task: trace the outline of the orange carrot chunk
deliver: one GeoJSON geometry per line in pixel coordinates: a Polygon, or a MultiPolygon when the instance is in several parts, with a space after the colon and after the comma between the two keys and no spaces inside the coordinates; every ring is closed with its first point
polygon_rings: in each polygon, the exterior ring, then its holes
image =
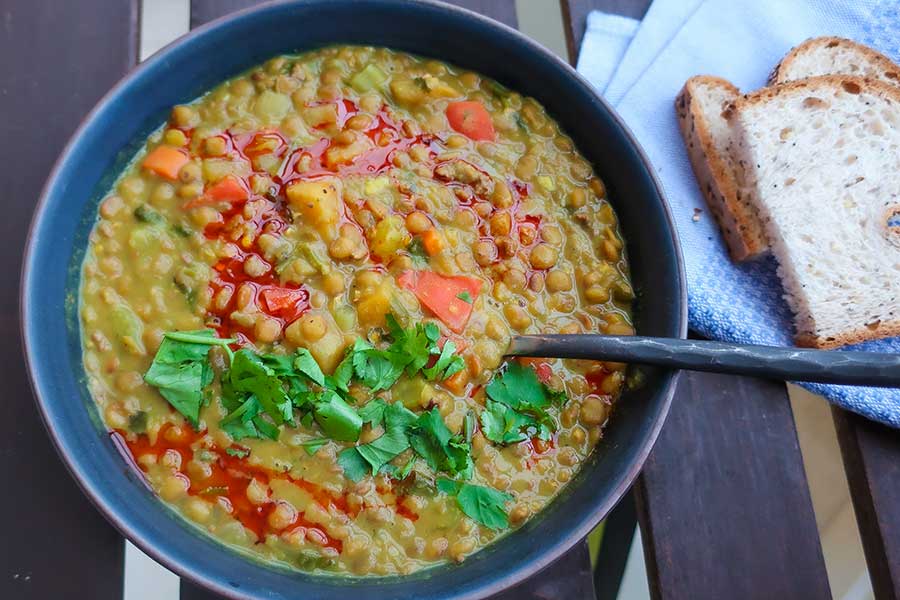
{"type": "Polygon", "coordinates": [[[446,113],[450,126],[456,131],[474,140],[494,140],[495,132],[490,115],[481,103],[476,101],[460,101],[451,103],[447,106],[446,113]]]}
{"type": "Polygon", "coordinates": [[[243,180],[233,175],[228,175],[212,185],[208,186],[204,194],[186,203],[183,208],[191,208],[198,206],[222,202],[235,203],[247,200],[249,197],[249,191],[243,180]]]}
{"type": "Polygon", "coordinates": [[[405,271],[397,280],[399,285],[413,292],[422,304],[432,312],[455,333],[461,333],[470,317],[474,302],[480,292],[482,283],[477,279],[461,276],[443,276],[431,271],[405,271]]]}
{"type": "Polygon", "coordinates": [[[443,240],[438,232],[433,227],[421,233],[422,244],[426,252],[430,256],[438,255],[443,249],[444,245],[443,240]]]}
{"type": "Polygon", "coordinates": [[[172,180],[177,180],[179,171],[189,160],[187,154],[181,150],[171,146],[161,145],[152,150],[144,159],[141,164],[143,168],[153,172],[162,177],[172,180]]]}

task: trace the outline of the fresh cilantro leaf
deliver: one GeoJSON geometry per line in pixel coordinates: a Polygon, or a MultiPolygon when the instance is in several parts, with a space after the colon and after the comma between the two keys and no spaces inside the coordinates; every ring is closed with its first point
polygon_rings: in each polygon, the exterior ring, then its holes
{"type": "Polygon", "coordinates": [[[395,457],[404,451],[409,448],[409,440],[405,432],[401,429],[386,431],[383,435],[369,443],[357,446],[356,450],[371,467],[373,474],[377,473],[381,468],[395,457]]]}
{"type": "Polygon", "coordinates": [[[509,525],[506,504],[513,500],[513,496],[492,488],[470,484],[463,484],[456,496],[458,504],[464,513],[477,522],[493,530],[506,529],[509,525]]]}
{"type": "Polygon", "coordinates": [[[441,478],[436,481],[437,491],[456,497],[459,506],[463,513],[482,525],[495,530],[503,529],[509,527],[506,503],[513,501],[513,496],[492,488],[441,478]]]}
{"type": "Polygon", "coordinates": [[[315,455],[318,450],[330,441],[326,438],[314,438],[316,439],[307,440],[299,444],[306,451],[308,455],[312,456],[315,455]]]}
{"type": "Polygon", "coordinates": [[[539,381],[534,371],[516,362],[510,362],[503,373],[495,376],[485,388],[488,398],[485,408],[479,417],[484,435],[493,442],[504,444],[514,443],[535,436],[545,440],[549,439],[556,427],[555,421],[546,409],[553,405],[560,405],[566,401],[565,393],[551,390],[539,381]]]}
{"type": "Polygon", "coordinates": [[[457,481],[445,478],[438,478],[436,481],[436,487],[439,492],[449,495],[454,496],[458,493],[462,485],[462,482],[457,481]]]}
{"type": "MultiPolygon", "coordinates": [[[[225,347],[238,341],[233,338],[218,338],[215,331],[210,329],[179,332],[166,332],[163,339],[201,346],[220,346],[225,347]]],[[[194,352],[199,352],[201,356],[206,356],[201,349],[186,347],[172,348],[175,350],[194,352]]],[[[160,349],[162,351],[162,344],[160,349]]]]}
{"type": "Polygon", "coordinates": [[[172,332],[166,334],[144,378],[147,383],[157,388],[161,395],[196,428],[199,423],[199,414],[203,401],[203,389],[212,382],[213,374],[207,358],[210,347],[215,345],[226,346],[235,340],[224,340],[216,337],[216,332],[211,329],[185,332],[172,332]]]}
{"type": "Polygon", "coordinates": [[[468,291],[464,291],[457,294],[456,297],[457,298],[469,304],[473,304],[473,300],[469,292],[468,291]]]}
{"type": "MultiPolygon", "coordinates": [[[[350,478],[358,482],[366,473],[376,474],[388,463],[411,446],[407,430],[417,419],[416,415],[399,403],[386,405],[382,409],[382,418],[385,428],[385,434],[369,443],[364,444],[342,451],[339,456],[339,464],[345,465],[340,458],[348,455],[343,459],[347,464],[345,471],[350,478]],[[360,459],[368,466],[361,474],[357,468],[360,459]]],[[[367,407],[378,400],[368,403],[367,407]]]]}
{"type": "Polygon", "coordinates": [[[428,380],[443,380],[448,378],[464,368],[464,363],[461,356],[455,354],[456,349],[455,345],[452,341],[447,340],[444,345],[436,362],[430,367],[422,369],[422,372],[428,380]]]}
{"type": "Polygon", "coordinates": [[[354,350],[351,348],[345,357],[337,366],[332,376],[326,379],[331,381],[329,386],[344,392],[349,392],[349,383],[354,373],[353,360],[352,354],[354,350]]]}
{"type": "Polygon", "coordinates": [[[494,377],[485,389],[488,396],[494,400],[515,409],[524,408],[533,408],[544,409],[551,403],[545,388],[540,382],[534,370],[517,362],[513,361],[508,363],[504,373],[494,377]]]}
{"type": "Polygon", "coordinates": [[[219,427],[235,439],[239,439],[247,437],[263,437],[257,428],[254,420],[262,421],[261,417],[259,417],[260,407],[258,402],[255,397],[251,395],[234,409],[220,421],[219,427]]]}
{"type": "Polygon", "coordinates": [[[458,474],[465,479],[471,477],[473,467],[470,445],[459,436],[454,436],[444,423],[436,406],[431,411],[424,413],[418,417],[415,423],[410,426],[408,433],[410,444],[417,454],[423,458],[434,471],[458,474]]]}
{"type": "Polygon", "coordinates": [[[373,427],[379,427],[382,423],[384,414],[387,404],[383,399],[377,398],[372,400],[359,409],[359,414],[364,423],[371,423],[373,427]]]}
{"type": "Polygon", "coordinates": [[[413,376],[427,364],[432,354],[436,353],[435,344],[437,337],[431,338],[436,331],[439,337],[439,330],[432,322],[427,325],[417,324],[413,328],[405,330],[400,327],[393,315],[388,314],[386,320],[393,341],[388,350],[392,354],[397,357],[393,360],[397,364],[402,364],[408,376],[413,376]]]}
{"type": "Polygon", "coordinates": [[[370,471],[370,466],[358,451],[356,447],[351,447],[340,452],[337,459],[338,464],[342,467],[345,476],[352,481],[357,482],[364,478],[370,471]]]}
{"type": "Polygon", "coordinates": [[[529,436],[522,430],[534,424],[534,420],[501,403],[488,400],[485,408],[480,415],[481,430],[487,439],[500,444],[508,444],[525,440],[529,436]]]}
{"type": "Polygon", "coordinates": [[[277,441],[279,437],[280,431],[278,427],[265,419],[262,415],[260,415],[253,419],[253,423],[256,427],[259,434],[257,437],[264,437],[272,440],[277,441]]]}
{"type": "Polygon", "coordinates": [[[363,421],[357,412],[350,406],[335,392],[327,389],[322,395],[320,400],[314,404],[313,413],[316,421],[329,438],[341,441],[356,441],[359,437],[363,421]]]}
{"type": "Polygon", "coordinates": [[[376,349],[360,338],[356,340],[350,355],[355,375],[360,379],[363,384],[370,388],[373,392],[390,388],[399,379],[405,365],[399,360],[399,356],[387,351],[376,349]]]}
{"type": "Polygon", "coordinates": [[[247,448],[236,446],[231,446],[225,449],[225,453],[229,455],[238,458],[245,458],[250,455],[251,451],[247,448]]]}
{"type": "Polygon", "coordinates": [[[306,348],[297,348],[293,365],[297,370],[319,386],[325,386],[325,377],[314,357],[306,348]]]}
{"type": "Polygon", "coordinates": [[[261,408],[272,420],[276,426],[285,422],[293,423],[293,407],[282,382],[271,367],[267,366],[259,356],[247,349],[241,349],[235,353],[231,368],[228,372],[228,378],[233,390],[239,393],[254,394],[261,408]]]}

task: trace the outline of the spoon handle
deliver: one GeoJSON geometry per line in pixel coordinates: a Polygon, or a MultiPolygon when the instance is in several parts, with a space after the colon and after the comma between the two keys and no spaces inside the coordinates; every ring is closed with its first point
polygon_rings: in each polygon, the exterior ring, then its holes
{"type": "Polygon", "coordinates": [[[747,375],[780,380],[886,387],[900,387],[900,354],[841,351],[828,351],[800,348],[748,345],[704,340],[587,334],[583,335],[526,335],[514,337],[507,352],[508,356],[567,358],[634,363],[691,370],[747,375]]]}

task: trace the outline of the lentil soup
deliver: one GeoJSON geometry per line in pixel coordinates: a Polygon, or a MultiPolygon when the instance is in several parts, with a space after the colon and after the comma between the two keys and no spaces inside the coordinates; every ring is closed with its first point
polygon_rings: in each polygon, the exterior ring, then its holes
{"type": "Polygon", "coordinates": [[[445,561],[459,561],[532,517],[567,483],[597,443],[624,381],[624,364],[579,361],[502,359],[512,333],[630,333],[631,289],[621,235],[603,184],[541,105],[473,72],[383,48],[343,46],[276,58],[215,88],[192,103],[173,107],[169,121],[155,132],[100,206],[83,267],[80,301],[84,362],[91,391],[111,435],[129,453],[159,496],[208,534],[251,555],[298,569],[359,575],[404,574],[445,561]]]}

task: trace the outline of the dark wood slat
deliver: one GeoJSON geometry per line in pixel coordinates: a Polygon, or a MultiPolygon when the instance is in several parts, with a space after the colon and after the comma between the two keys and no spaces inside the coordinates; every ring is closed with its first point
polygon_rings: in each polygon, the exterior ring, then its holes
{"type": "MultiPolygon", "coordinates": [[[[534,576],[501,594],[494,597],[495,600],[542,600],[585,599],[594,597],[593,581],[587,544],[583,542],[552,565],[534,576]]],[[[259,4],[258,0],[191,0],[191,28],[236,10],[259,4]]],[[[453,0],[452,3],[483,14],[512,27],[518,24],[514,0],[453,0]]],[[[181,585],[181,600],[215,600],[219,597],[183,579],[181,585]]]]}
{"type": "Polygon", "coordinates": [[[753,599],[757,598],[806,599],[831,597],[797,437],[784,384],[745,377],[694,373],[683,373],[668,420],[636,486],[638,510],[650,586],[654,598],[678,599],[706,598],[753,599]]]}
{"type": "Polygon", "coordinates": [[[563,17],[563,25],[566,38],[569,60],[574,64],[577,59],[584,33],[588,14],[592,10],[598,10],[639,19],[643,16],[650,3],[650,0],[560,0],[563,17]]]}
{"type": "Polygon", "coordinates": [[[634,494],[629,491],[605,519],[605,525],[593,575],[596,596],[596,600],[616,600],[618,596],[637,525],[637,515],[634,494]]]}
{"type": "Polygon", "coordinates": [[[843,459],[875,597],[881,600],[886,599],[895,600],[900,598],[900,432],[870,421],[856,414],[834,408],[832,412],[842,453],[843,459]]]}
{"type": "Polygon", "coordinates": [[[35,2],[31,0],[6,0],[0,4],[0,141],[0,184],[5,200],[0,232],[4,241],[0,255],[0,378],[4,383],[4,400],[0,404],[0,478],[5,488],[0,500],[3,532],[0,541],[0,598],[66,598],[75,595],[100,599],[122,598],[124,541],[93,507],[74,483],[54,450],[34,406],[22,356],[18,315],[19,271],[28,224],[43,183],[63,145],[92,105],[135,63],[137,51],[137,0],[83,0],[79,2],[35,2]]]}
{"type": "MultiPolygon", "coordinates": [[[[700,373],[683,374],[668,420],[635,488],[650,586],[654,598],[831,598],[827,577],[795,428],[785,385],[758,379],[700,373]]],[[[645,13],[649,0],[562,0],[567,38],[573,63],[581,43],[587,14],[592,9],[638,17],[645,13]]]]}

